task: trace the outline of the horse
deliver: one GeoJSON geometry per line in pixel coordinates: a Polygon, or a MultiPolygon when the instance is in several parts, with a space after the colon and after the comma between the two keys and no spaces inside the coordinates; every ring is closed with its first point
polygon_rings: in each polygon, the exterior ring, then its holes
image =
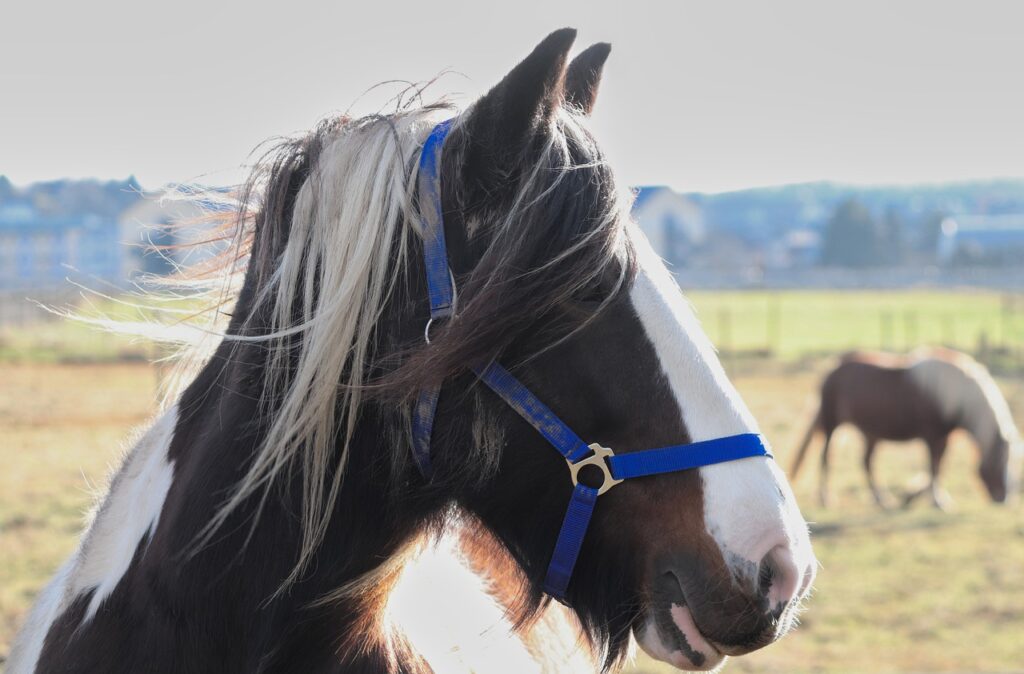
{"type": "Polygon", "coordinates": [[[461,111],[446,103],[404,102],[393,113],[328,119],[304,137],[288,140],[259,163],[246,187],[223,274],[241,280],[216,347],[130,450],[73,554],[38,597],[7,664],[7,672],[344,672],[527,671],[552,626],[571,621],[570,642],[547,671],[567,671],[581,652],[603,672],[620,667],[635,641],[648,653],[679,668],[706,669],[774,642],[789,631],[817,573],[808,531],[788,482],[767,451],[617,482],[608,466],[674,442],[674,457],[728,437],[757,438],[757,423],[728,379],[672,276],[628,216],[628,203],[588,126],[609,46],[600,42],[569,59],[576,31],[562,28],[547,37],[486,94],[461,111]],[[471,578],[494,599],[494,617],[523,646],[517,659],[495,650],[490,661],[470,665],[419,636],[441,634],[463,616],[457,578],[471,578]],[[588,506],[563,593],[547,591],[546,576],[566,537],[580,531],[578,494],[595,495],[615,486],[588,506]],[[499,359],[529,395],[513,406],[482,384],[499,359]],[[550,446],[570,429],[594,443],[571,468],[550,446]],[[435,603],[416,603],[414,568],[458,567],[420,587],[435,603]],[[423,391],[431,391],[427,458],[416,453],[423,391]],[[447,318],[433,321],[438,277],[451,296],[447,318]],[[421,628],[404,630],[394,615],[411,601],[421,628]],[[448,246],[440,268],[426,258],[441,236],[448,246]],[[549,406],[546,425],[530,422],[540,400],[549,406]],[[431,208],[444,220],[439,231],[424,229],[431,208]],[[417,185],[427,169],[436,171],[433,192],[417,185]]]}
{"type": "Polygon", "coordinates": [[[893,500],[876,483],[872,469],[873,459],[879,440],[906,441],[919,438],[927,444],[930,467],[928,483],[904,496],[904,508],[927,491],[935,508],[945,509],[950,501],[938,483],[942,460],[952,431],[962,428],[970,434],[980,450],[979,476],[993,502],[1004,503],[1017,493],[1024,445],[1005,398],[985,367],[966,354],[943,348],[921,348],[905,356],[887,353],[855,351],[843,355],[838,366],[826,376],[821,387],[821,404],[797,451],[790,473],[791,479],[795,479],[814,435],[820,431],[824,436],[819,478],[819,501],[824,508],[828,502],[827,489],[830,441],[835,429],[843,423],[853,424],[863,433],[865,443],[863,462],[869,488],[877,505],[882,508],[890,508],[893,500]]]}

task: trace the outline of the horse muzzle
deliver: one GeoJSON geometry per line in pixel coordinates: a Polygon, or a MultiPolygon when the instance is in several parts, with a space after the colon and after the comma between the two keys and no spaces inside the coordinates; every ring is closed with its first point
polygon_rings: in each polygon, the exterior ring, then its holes
{"type": "Polygon", "coordinates": [[[814,581],[816,563],[813,558],[798,563],[788,546],[776,546],[758,564],[744,563],[721,569],[719,578],[695,572],[696,565],[687,558],[663,564],[652,584],[651,598],[642,628],[637,634],[638,642],[647,653],[680,669],[704,671],[716,669],[730,655],[742,655],[764,647],[785,635],[794,626],[801,601],[807,596],[814,581]]]}

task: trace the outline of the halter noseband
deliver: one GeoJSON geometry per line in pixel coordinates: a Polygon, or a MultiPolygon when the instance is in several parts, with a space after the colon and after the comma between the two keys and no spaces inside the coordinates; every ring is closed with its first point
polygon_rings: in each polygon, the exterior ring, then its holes
{"type": "MultiPolygon", "coordinates": [[[[626,479],[680,471],[755,456],[773,457],[761,434],[748,433],[699,442],[616,455],[612,450],[595,443],[588,445],[527,388],[496,361],[484,366],[472,368],[477,377],[538,431],[567,461],[574,488],[543,585],[544,592],[563,601],[598,496],[626,479]],[[595,466],[603,473],[603,483],[596,488],[580,483],[577,476],[584,466],[595,466]]],[[[426,140],[420,156],[418,175],[418,194],[430,310],[430,318],[424,332],[428,342],[431,323],[453,317],[455,289],[446,249],[440,185],[440,168],[443,144],[454,120],[448,120],[436,126],[426,140]]],[[[431,477],[430,441],[440,390],[437,386],[421,392],[413,414],[413,457],[420,471],[427,478],[431,477]]]]}

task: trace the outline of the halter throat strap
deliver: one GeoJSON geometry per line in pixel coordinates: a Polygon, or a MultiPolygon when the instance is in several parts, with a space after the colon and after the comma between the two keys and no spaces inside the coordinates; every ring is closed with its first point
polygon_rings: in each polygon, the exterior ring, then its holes
{"type": "MultiPolygon", "coordinates": [[[[527,422],[567,460],[573,489],[543,585],[544,592],[563,602],[599,496],[624,480],[691,469],[703,466],[757,456],[773,457],[761,434],[747,433],[704,441],[618,454],[596,443],[586,444],[576,433],[506,369],[496,362],[472,368],[477,377],[527,422]],[[584,466],[596,466],[603,474],[603,482],[595,488],[579,482],[579,473],[584,466]]],[[[417,183],[421,233],[430,311],[430,318],[425,329],[425,340],[429,343],[432,324],[455,317],[456,289],[446,249],[440,176],[443,144],[455,120],[448,120],[437,125],[428,136],[420,155],[417,183]]],[[[437,387],[421,391],[413,412],[413,458],[425,479],[431,478],[430,442],[441,389],[437,387]]]]}

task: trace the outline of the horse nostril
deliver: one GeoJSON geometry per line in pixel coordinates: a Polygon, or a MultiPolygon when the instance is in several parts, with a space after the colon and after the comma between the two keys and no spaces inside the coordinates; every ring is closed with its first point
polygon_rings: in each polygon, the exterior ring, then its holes
{"type": "Polygon", "coordinates": [[[772,582],[776,574],[774,561],[767,555],[762,561],[759,568],[758,583],[759,594],[764,597],[768,597],[772,582]]]}
{"type": "Polygon", "coordinates": [[[794,598],[798,591],[802,575],[793,558],[792,552],[788,546],[781,545],[774,548],[763,558],[759,567],[759,590],[761,595],[767,598],[770,612],[779,612],[794,598]]]}

